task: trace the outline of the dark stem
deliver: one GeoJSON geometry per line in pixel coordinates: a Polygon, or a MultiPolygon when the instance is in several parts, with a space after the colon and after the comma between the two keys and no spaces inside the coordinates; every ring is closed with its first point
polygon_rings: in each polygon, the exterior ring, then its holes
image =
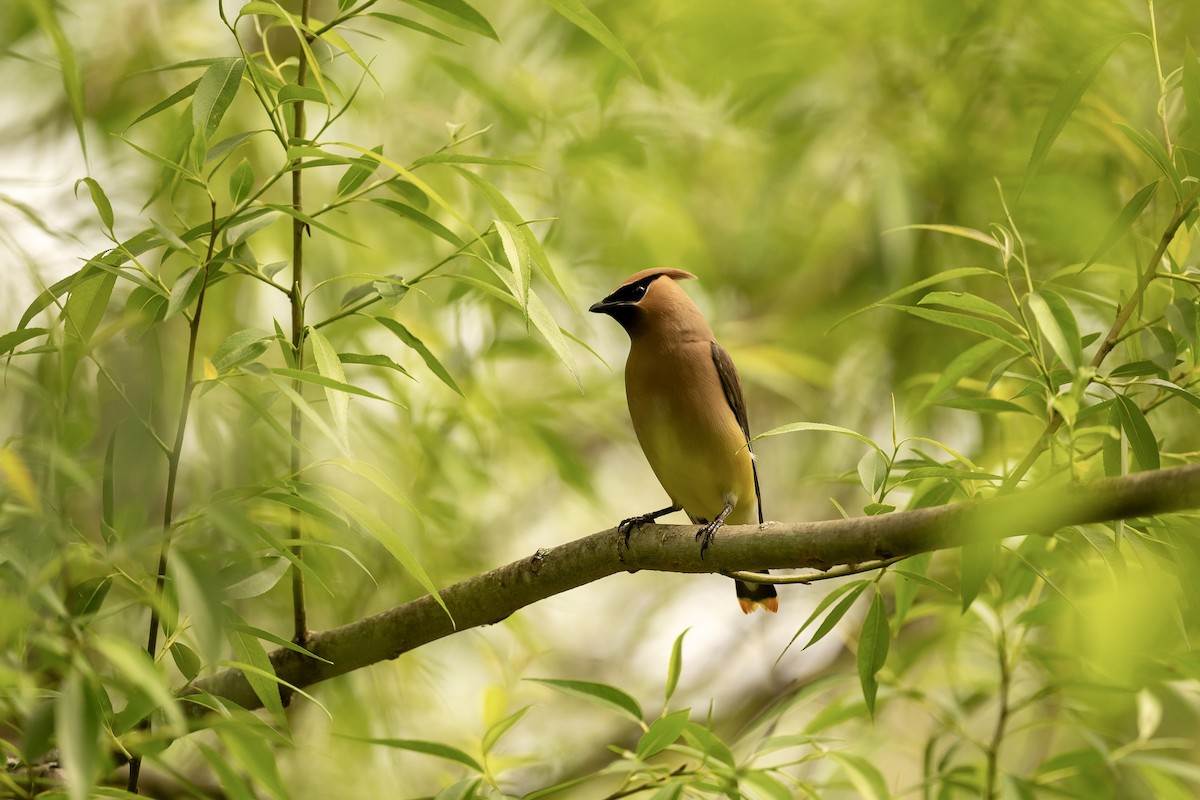
{"type": "Polygon", "coordinates": [[[996,724],[991,741],[987,750],[987,762],[986,781],[982,797],[986,800],[993,800],[997,795],[998,759],[1010,713],[1009,698],[1011,682],[1011,674],[1007,649],[1007,638],[1002,624],[997,641],[997,648],[1000,674],[998,691],[999,706],[996,724]]]}
{"type": "MultiPolygon", "coordinates": [[[[304,340],[305,336],[303,294],[303,241],[307,226],[299,219],[293,217],[292,232],[293,271],[290,296],[291,308],[291,341],[297,370],[304,369],[304,340]]],[[[293,626],[295,642],[302,645],[308,634],[303,571],[295,567],[292,571],[293,626]]],[[[293,403],[290,421],[293,442],[290,451],[290,468],[293,478],[299,479],[301,467],[302,418],[300,408],[293,403]]],[[[306,134],[305,103],[301,101],[294,104],[293,139],[302,142],[306,134]]],[[[293,208],[302,211],[302,170],[295,168],[292,172],[291,199],[293,208]]],[[[295,541],[302,539],[302,519],[299,510],[291,509],[290,538],[295,541]]],[[[309,68],[304,48],[299,48],[298,59],[297,86],[304,86],[309,68]]],[[[301,23],[307,29],[310,10],[310,0],[303,0],[301,11],[301,23]]],[[[291,549],[298,562],[303,559],[303,547],[297,543],[291,549]]],[[[293,379],[293,390],[298,393],[304,391],[301,382],[293,379]]],[[[308,39],[308,33],[301,33],[308,39]]]]}
{"type": "MultiPolygon", "coordinates": [[[[210,236],[201,279],[201,287],[197,297],[196,308],[189,325],[189,337],[184,374],[184,382],[174,442],[168,457],[168,470],[162,521],[163,537],[157,566],[154,599],[152,603],[146,650],[152,660],[156,657],[160,621],[159,608],[164,593],[172,536],[172,526],[176,485],[192,398],[196,384],[193,378],[195,355],[216,238],[216,201],[210,199],[210,212],[213,232],[210,236]]],[[[141,756],[135,756],[130,761],[127,788],[129,792],[137,794],[140,774],[141,756]]],[[[150,721],[148,717],[139,724],[141,730],[150,730],[150,721]]]]}

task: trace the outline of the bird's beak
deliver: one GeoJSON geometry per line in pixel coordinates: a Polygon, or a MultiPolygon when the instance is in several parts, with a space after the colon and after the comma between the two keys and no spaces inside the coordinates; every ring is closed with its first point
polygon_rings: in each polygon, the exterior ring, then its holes
{"type": "Polygon", "coordinates": [[[596,313],[609,314],[614,308],[625,304],[618,301],[614,302],[606,301],[602,300],[591,305],[588,312],[596,313]]]}

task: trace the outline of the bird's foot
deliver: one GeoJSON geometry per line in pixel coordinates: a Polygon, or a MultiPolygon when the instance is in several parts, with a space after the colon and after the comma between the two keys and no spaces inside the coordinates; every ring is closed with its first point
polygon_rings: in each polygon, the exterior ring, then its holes
{"type": "Polygon", "coordinates": [[[705,551],[710,544],[716,532],[724,523],[723,519],[716,519],[703,526],[700,531],[696,534],[696,540],[700,542],[700,555],[703,560],[705,551]]]}
{"type": "Polygon", "coordinates": [[[618,532],[622,537],[625,548],[629,549],[629,542],[631,533],[634,528],[639,528],[654,521],[657,517],[652,513],[647,513],[624,519],[620,522],[617,527],[618,532]]]}

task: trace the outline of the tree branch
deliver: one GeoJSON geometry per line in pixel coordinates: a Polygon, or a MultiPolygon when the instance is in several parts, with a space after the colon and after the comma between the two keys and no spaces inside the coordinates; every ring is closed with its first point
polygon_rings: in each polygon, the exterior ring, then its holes
{"type": "MultiPolygon", "coordinates": [[[[1083,484],[1067,484],[957,504],[875,516],[826,521],[727,526],[721,529],[702,559],[695,538],[697,526],[649,525],[633,531],[627,551],[615,527],[556,547],[447,587],[439,593],[454,617],[453,623],[430,595],[332,630],[311,634],[304,646],[330,663],[319,662],[289,649],[278,649],[269,656],[279,679],[301,688],[400,655],[435,640],[472,627],[497,623],[523,607],[619,572],[647,570],[687,573],[725,573],[753,569],[812,568],[826,570],[838,565],[855,565],[1020,535],[1046,535],[1067,526],[1147,516],[1200,508],[1200,464],[1098,480],[1083,484]]],[[[241,671],[227,670],[197,682],[192,689],[221,696],[249,709],[261,705],[241,671]]],[[[196,704],[194,714],[205,710],[196,704]]]]}

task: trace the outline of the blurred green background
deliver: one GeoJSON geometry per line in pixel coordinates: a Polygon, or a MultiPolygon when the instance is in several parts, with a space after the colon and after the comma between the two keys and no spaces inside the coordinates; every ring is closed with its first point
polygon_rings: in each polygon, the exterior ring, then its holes
{"type": "MultiPolygon", "coordinates": [[[[1130,0],[976,2],[849,0],[597,0],[586,3],[632,55],[641,76],[542,2],[477,0],[500,41],[473,36],[397,2],[375,9],[409,16],[464,42],[458,45],[376,20],[344,31],[375,77],[340,56],[325,68],[343,93],[363,80],[354,104],[321,138],[376,146],[403,164],[436,150],[455,134],[485,131],[462,149],[534,167],[476,167],[530,220],[565,288],[561,296],[538,274],[533,285],[570,335],[583,389],[513,309],[451,280],[429,280],[405,297],[397,316],[435,352],[465,394],[460,399],[387,333],[354,318],[324,330],[343,350],[389,354],[418,379],[346,367],[350,381],[402,403],[403,409],[357,397],[351,404],[355,456],[386,471],[420,516],[360,480],[323,471],[397,529],[439,587],[664,504],[627,421],[621,370],[628,342],[620,328],[585,311],[632,272],[654,264],[688,269],[701,279],[686,286],[741,369],[754,433],[794,421],[828,422],[890,443],[893,429],[942,441],[993,472],[1025,454],[1045,420],[917,407],[943,366],[976,340],[887,308],[840,319],[912,282],[958,266],[996,267],[996,254],[970,240],[900,227],[928,222],[987,230],[1011,213],[1036,280],[1087,260],[1124,203],[1157,172],[1115,125],[1160,135],[1159,78],[1147,4],[1130,0]],[[1099,44],[1130,33],[1102,68],[1031,183],[1021,186],[1039,129],[1060,86],[1099,44]]],[[[638,733],[606,713],[522,679],[556,677],[612,682],[653,708],[664,682],[672,641],[686,628],[683,675],[672,709],[691,707],[733,742],[800,729],[820,711],[851,703],[858,685],[841,628],[809,650],[784,649],[828,588],[783,588],[779,615],[740,616],[727,580],[714,576],[618,575],[316,689],[330,716],[307,703],[291,712],[295,748],[280,749],[280,769],[292,797],[324,797],[340,786],[360,797],[433,795],[459,774],[457,765],[333,735],[432,739],[471,749],[495,721],[532,706],[491,756],[505,792],[518,795],[609,763],[605,742],[630,747],[638,733]]],[[[92,175],[112,198],[119,238],[157,222],[205,219],[201,197],[184,192],[149,203],[163,172],[117,136],[156,151],[168,138],[183,105],[133,126],[140,114],[201,74],[166,65],[237,53],[211,2],[74,0],[57,11],[82,73],[88,162],[84,163],[52,42],[37,25],[38,0],[0,10],[0,137],[0,328],[10,331],[34,296],[106,245],[79,177],[92,175]]],[[[0,625],[9,648],[47,612],[35,598],[65,570],[153,574],[165,465],[131,423],[124,403],[85,363],[67,392],[26,359],[7,370],[0,396],[0,431],[33,470],[58,474],[54,521],[29,534],[25,519],[6,517],[0,541],[10,565],[0,625]],[[114,485],[122,541],[100,546],[98,477],[110,432],[124,425],[114,485]]],[[[986,704],[996,681],[984,623],[972,615],[928,614],[897,635],[889,668],[922,700],[888,706],[872,726],[852,718],[832,746],[872,758],[893,791],[917,797],[929,738],[990,736],[986,704]]],[[[235,392],[199,392],[183,459],[177,555],[207,586],[236,555],[260,547],[243,522],[282,523],[284,512],[245,507],[218,491],[274,479],[287,465],[287,442],[249,415],[235,392]]],[[[859,513],[871,500],[855,471],[867,448],[845,437],[805,432],[757,444],[767,519],[814,520],[859,513]]],[[[358,245],[314,230],[306,254],[309,285],[347,273],[416,275],[447,254],[446,244],[381,208],[362,205],[323,219],[358,245]]],[[[375,541],[314,523],[331,547],[308,554],[326,588],[311,586],[311,628],[330,628],[416,597],[422,590],[375,541]]],[[[169,321],[144,336],[118,288],[98,347],[136,407],[165,426],[175,412],[187,326],[169,321]]],[[[1046,714],[1063,726],[1016,736],[1004,766],[1019,775],[1092,735],[1137,736],[1135,706],[1159,703],[1133,664],[1107,698],[1089,695],[1087,669],[1046,714]]],[[[1104,624],[1058,619],[1043,644],[1055,649],[1080,636],[1118,673],[1115,653],[1154,652],[1165,633],[1142,622],[1171,601],[1149,580],[1132,580],[1115,596],[1077,575],[1066,590],[1104,624]]],[[[224,281],[210,295],[199,350],[210,355],[232,331],[288,323],[283,297],[251,281],[224,281]]],[[[1079,286],[1102,296],[1126,295],[1170,211],[1163,189],[1134,235],[1121,239],[1079,286]]],[[[1200,3],[1156,2],[1158,59],[1170,74],[1200,23],[1200,3]]],[[[494,213],[449,167],[420,174],[481,231],[494,213]]],[[[1084,797],[1150,797],[1159,788],[1115,770],[1097,782],[1068,777],[1059,786],[1084,797]]],[[[237,611],[286,639],[290,597],[285,581],[237,611]]],[[[1172,732],[1194,758],[1198,694],[1193,678],[1165,709],[1172,732]]],[[[1159,433],[1180,454],[1198,448],[1193,412],[1165,410],[1159,433]]],[[[253,252],[262,264],[289,260],[290,227],[282,220],[255,235],[253,252]]],[[[145,609],[129,602],[105,614],[106,631],[142,638],[145,609]]],[[[261,107],[242,90],[224,123],[230,131],[262,128],[261,107]]],[[[260,176],[277,167],[279,146],[263,135],[241,149],[260,176]]],[[[340,169],[307,171],[306,193],[317,206],[335,193],[340,169]]],[[[313,292],[309,320],[335,312],[350,280],[313,292]]],[[[174,745],[167,759],[184,772],[203,771],[195,736],[174,745]]],[[[1084,302],[1078,316],[1083,334],[1106,331],[1111,320],[1084,302]]],[[[563,796],[602,797],[620,784],[610,776],[563,796]]],[[[1003,303],[1001,283],[952,284],[1003,303]]],[[[1047,675],[1032,657],[1019,676],[1035,689],[1047,675]]],[[[10,658],[3,681],[15,698],[23,666],[10,658]]],[[[485,279],[485,268],[458,261],[449,269],[485,279]]],[[[857,796],[853,783],[835,783],[825,796],[857,796]]],[[[332,19],[336,4],[321,0],[312,16],[332,19]]],[[[184,263],[155,265],[170,283],[184,263]]],[[[1176,92],[1163,101],[1174,116],[1184,103],[1176,92]]]]}

